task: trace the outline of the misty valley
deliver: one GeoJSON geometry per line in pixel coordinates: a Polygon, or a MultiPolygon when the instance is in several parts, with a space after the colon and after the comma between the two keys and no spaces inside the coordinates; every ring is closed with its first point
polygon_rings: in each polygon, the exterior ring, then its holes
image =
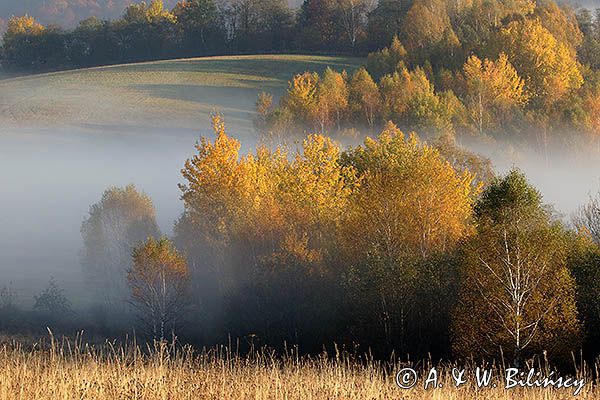
{"type": "Polygon", "coordinates": [[[579,3],[548,0],[189,0],[107,1],[3,0],[0,14],[0,400],[109,399],[329,400],[446,399],[599,399],[600,395],[600,11],[579,3]]]}

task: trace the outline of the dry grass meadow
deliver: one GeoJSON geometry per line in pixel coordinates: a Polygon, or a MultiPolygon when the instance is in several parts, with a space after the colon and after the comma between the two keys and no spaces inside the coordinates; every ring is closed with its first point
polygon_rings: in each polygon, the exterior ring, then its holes
{"type": "MultiPolygon", "coordinates": [[[[14,342],[5,344],[0,349],[0,399],[14,400],[19,399],[53,400],[64,399],[142,399],[146,400],[165,399],[181,400],[190,399],[238,400],[245,399],[351,400],[400,399],[565,399],[573,397],[573,389],[477,389],[474,384],[466,384],[457,389],[452,386],[451,367],[441,368],[440,379],[447,387],[424,391],[422,377],[413,390],[402,390],[395,385],[395,373],[405,365],[364,360],[358,361],[346,355],[314,357],[297,357],[292,352],[286,357],[276,357],[268,351],[257,352],[252,356],[241,357],[224,348],[196,353],[185,347],[174,351],[172,345],[149,347],[102,345],[94,348],[79,341],[63,340],[45,345],[39,343],[24,347],[14,342]]],[[[577,398],[582,399],[598,399],[600,392],[590,380],[577,398]]]]}

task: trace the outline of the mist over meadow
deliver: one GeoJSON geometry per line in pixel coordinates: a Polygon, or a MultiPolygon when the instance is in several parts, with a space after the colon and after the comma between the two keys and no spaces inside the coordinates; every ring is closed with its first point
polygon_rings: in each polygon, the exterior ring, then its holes
{"type": "MultiPolygon", "coordinates": [[[[2,192],[0,199],[0,265],[4,285],[15,291],[20,304],[31,306],[34,295],[38,294],[53,276],[64,289],[75,307],[85,306],[87,302],[80,262],[83,246],[80,230],[82,221],[88,214],[90,206],[99,200],[104,190],[111,186],[125,186],[131,183],[151,197],[154,203],[158,223],[162,233],[171,236],[174,222],[184,209],[178,184],[182,182],[180,171],[186,159],[195,153],[194,145],[201,135],[213,138],[208,117],[196,129],[181,129],[177,130],[110,126],[96,131],[58,127],[14,127],[0,136],[0,185],[2,192]]],[[[539,150],[500,146],[496,150],[464,140],[464,144],[491,158],[496,172],[502,174],[514,167],[522,169],[543,195],[545,202],[552,205],[568,224],[573,212],[600,189],[600,157],[595,149],[577,150],[552,149],[548,160],[539,150]]],[[[240,124],[229,133],[242,142],[242,153],[252,152],[260,140],[249,120],[245,128],[240,124]]]]}

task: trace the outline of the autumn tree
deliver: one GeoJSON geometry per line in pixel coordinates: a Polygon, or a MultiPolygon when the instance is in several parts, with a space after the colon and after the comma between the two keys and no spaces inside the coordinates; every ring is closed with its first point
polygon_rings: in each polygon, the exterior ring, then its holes
{"type": "Polygon", "coordinates": [[[224,121],[220,115],[213,115],[213,127],[215,138],[214,143],[203,137],[196,145],[197,153],[186,161],[181,173],[186,182],[180,185],[185,208],[183,218],[178,224],[180,228],[194,230],[186,233],[195,237],[194,247],[186,247],[191,255],[198,254],[198,261],[203,260],[205,264],[196,266],[214,274],[220,288],[226,286],[228,259],[227,249],[235,235],[235,228],[238,224],[236,219],[240,217],[245,207],[245,198],[246,180],[240,160],[240,143],[226,134],[224,121]]]}
{"type": "MultiPolygon", "coordinates": [[[[210,311],[219,314],[215,318],[226,318],[233,330],[243,335],[248,326],[258,329],[264,336],[282,338],[304,331],[301,316],[317,315],[308,298],[291,303],[289,299],[303,299],[300,287],[309,288],[324,295],[335,281],[327,262],[335,246],[335,237],[349,196],[355,184],[353,169],[340,166],[341,149],[332,140],[320,135],[309,135],[295,154],[289,154],[281,147],[271,150],[260,146],[254,154],[239,155],[239,142],[227,136],[221,118],[215,117],[215,142],[204,139],[197,146],[198,154],[188,160],[183,171],[186,184],[182,186],[185,211],[175,228],[177,242],[189,255],[194,291],[212,294],[210,311]],[[281,304],[287,304],[288,314],[277,317],[281,304]],[[294,322],[292,328],[284,328],[291,318],[294,322]],[[272,315],[266,320],[259,316],[272,315]]],[[[331,314],[318,313],[323,320],[331,320],[331,314]]],[[[206,307],[206,296],[202,296],[203,306],[206,307]]]]}
{"type": "MultiPolygon", "coordinates": [[[[341,246],[344,256],[343,264],[347,266],[347,284],[355,302],[364,308],[355,311],[364,318],[363,328],[376,329],[387,346],[397,345],[401,351],[406,351],[408,342],[415,344],[417,330],[439,318],[441,322],[449,314],[436,306],[438,296],[452,296],[449,287],[443,284],[450,262],[437,266],[436,256],[451,252],[461,238],[468,234],[472,202],[477,191],[471,184],[473,177],[469,172],[460,174],[433,148],[418,141],[414,136],[406,137],[392,124],[388,124],[376,140],[367,138],[364,144],[345,155],[345,162],[357,169],[360,179],[360,189],[354,193],[344,222],[341,226],[341,246]],[[415,303],[423,300],[421,311],[429,313],[430,318],[417,318],[415,303]],[[439,282],[439,286],[432,286],[432,282],[439,282]]],[[[441,329],[438,323],[435,329],[441,329]]]]}
{"type": "Polygon", "coordinates": [[[142,23],[140,22],[157,23],[163,21],[175,22],[175,17],[167,8],[166,10],[162,0],[153,0],[148,4],[144,2],[132,4],[126,9],[123,17],[126,22],[133,23],[142,23]]]}
{"type": "Polygon", "coordinates": [[[288,84],[288,89],[285,97],[283,101],[285,108],[286,106],[299,121],[307,123],[311,120],[311,116],[314,114],[319,79],[319,75],[315,72],[304,72],[306,73],[296,75],[288,84]]]}
{"type": "MultiPolygon", "coordinates": [[[[403,34],[402,39],[405,46],[412,61],[416,63],[421,63],[428,59],[430,55],[435,54],[441,46],[447,54],[451,54],[453,48],[457,48],[460,44],[451,24],[448,14],[446,6],[443,0],[415,0],[405,16],[404,23],[402,27],[403,34]]],[[[442,59],[440,62],[448,61],[442,59]]]]}
{"type": "Polygon", "coordinates": [[[159,231],[155,218],[155,211],[151,199],[145,194],[139,192],[132,184],[122,188],[113,186],[105,191],[100,201],[90,207],[89,214],[82,223],[81,229],[84,245],[82,264],[95,302],[105,306],[116,306],[127,297],[126,272],[130,263],[132,249],[147,238],[158,236],[159,231]]]}
{"type": "Polygon", "coordinates": [[[248,326],[259,327],[263,335],[279,341],[292,339],[298,342],[315,347],[323,343],[321,334],[314,335],[314,327],[318,326],[322,333],[336,326],[337,317],[335,310],[340,308],[338,270],[333,262],[337,250],[337,233],[348,205],[348,200],[357,185],[354,168],[341,166],[341,151],[338,145],[330,139],[321,135],[309,135],[291,158],[289,165],[282,160],[269,165],[274,177],[266,177],[262,186],[266,188],[257,196],[262,204],[248,223],[246,237],[255,244],[249,254],[253,254],[255,267],[250,271],[246,293],[256,293],[256,299],[253,303],[258,305],[254,312],[244,312],[241,318],[254,321],[248,326]]]}
{"type": "Polygon", "coordinates": [[[567,46],[572,54],[576,53],[577,49],[582,43],[583,39],[583,35],[580,29],[574,11],[566,4],[559,5],[552,0],[537,1],[533,15],[537,16],[544,27],[555,37],[558,42],[567,46]]]}
{"type": "Polygon", "coordinates": [[[7,23],[6,31],[3,36],[2,63],[4,68],[13,69],[24,69],[28,70],[38,68],[46,56],[52,57],[53,61],[56,56],[60,57],[62,53],[60,46],[60,39],[58,47],[48,42],[48,38],[57,34],[55,29],[48,29],[38,22],[32,17],[26,15],[22,16],[14,16],[9,19],[7,23]],[[48,54],[48,52],[55,52],[56,54],[48,54]]]}
{"type": "Polygon", "coordinates": [[[341,166],[341,149],[331,139],[320,135],[310,135],[303,141],[301,153],[297,152],[291,166],[291,174],[288,178],[282,198],[287,219],[299,229],[299,237],[306,236],[310,238],[310,243],[317,249],[324,248],[325,240],[331,240],[337,226],[343,213],[349,197],[356,183],[354,168],[341,166]]]}
{"type": "MultiPolygon", "coordinates": [[[[373,217],[376,210],[382,212],[381,217],[374,219],[389,228],[372,226],[380,233],[397,232],[393,235],[382,237],[382,243],[387,243],[388,254],[395,252],[397,247],[414,256],[424,258],[437,252],[442,252],[449,248],[468,232],[468,228],[472,202],[477,189],[471,186],[472,174],[468,171],[458,174],[435,148],[422,143],[413,135],[407,137],[394,125],[389,122],[383,131],[376,140],[367,138],[364,144],[346,155],[345,162],[355,167],[361,176],[361,188],[355,199],[364,211],[373,217]],[[401,225],[393,225],[395,222],[403,221],[401,225]],[[443,220],[444,225],[437,224],[443,220]],[[409,226],[403,224],[415,224],[409,226]]],[[[370,242],[375,237],[371,233],[359,236],[370,242]]],[[[365,225],[362,225],[362,229],[371,229],[365,225]]],[[[364,246],[355,246],[358,250],[364,246]]]]}
{"type": "Polygon", "coordinates": [[[574,128],[585,134],[584,139],[588,139],[589,143],[593,149],[600,153],[600,75],[595,71],[588,70],[586,76],[584,85],[575,93],[568,97],[566,101],[567,105],[565,108],[566,114],[570,117],[566,122],[572,124],[574,128]]]}
{"type": "Polygon", "coordinates": [[[470,116],[480,134],[497,124],[501,126],[511,118],[513,114],[526,104],[528,96],[525,90],[525,84],[508,60],[506,54],[501,54],[497,61],[486,59],[482,62],[476,55],[471,56],[463,66],[466,105],[470,116]]]}
{"type": "Polygon", "coordinates": [[[564,229],[560,223],[555,221],[547,208],[543,205],[540,193],[529,185],[524,175],[518,171],[514,170],[504,177],[498,178],[484,192],[475,209],[477,233],[464,244],[460,265],[461,292],[459,303],[454,312],[453,330],[454,336],[453,349],[461,356],[479,355],[486,357],[497,357],[503,354],[512,354],[515,364],[519,365],[523,358],[530,354],[548,350],[551,357],[564,357],[579,346],[580,328],[575,301],[575,283],[567,265],[568,240],[564,229]]]}
{"type": "Polygon", "coordinates": [[[574,54],[567,45],[557,40],[542,24],[538,19],[526,19],[512,22],[502,29],[501,34],[502,44],[507,53],[510,62],[525,81],[526,87],[536,105],[543,107],[551,106],[571,91],[579,88],[582,84],[583,80],[579,65],[574,54]]]}
{"type": "Polygon", "coordinates": [[[204,137],[196,144],[196,153],[186,161],[182,171],[184,183],[180,184],[184,206],[184,212],[175,224],[174,233],[174,241],[179,249],[185,252],[189,264],[190,280],[190,292],[196,294],[191,300],[189,314],[198,322],[192,328],[199,334],[205,329],[221,320],[224,313],[224,297],[233,290],[236,252],[232,251],[237,235],[243,213],[248,204],[245,190],[248,182],[240,161],[240,143],[226,134],[224,120],[218,115],[213,115],[214,141],[204,137]]]}
{"type": "Polygon", "coordinates": [[[133,264],[127,275],[133,303],[139,309],[141,319],[154,338],[163,341],[169,332],[174,339],[177,327],[181,324],[183,318],[182,313],[187,300],[187,293],[189,277],[189,271],[185,260],[177,251],[169,240],[165,238],[159,239],[150,238],[145,242],[133,250],[133,264]]]}
{"type": "Polygon", "coordinates": [[[373,80],[365,68],[362,67],[354,73],[350,81],[349,96],[349,107],[356,113],[362,114],[361,120],[366,122],[371,127],[374,127],[381,103],[380,95],[377,84],[373,80]]]}
{"type": "Polygon", "coordinates": [[[320,79],[318,85],[315,97],[315,104],[311,112],[318,123],[322,134],[335,123],[339,131],[341,124],[342,115],[346,110],[348,106],[348,100],[349,92],[345,77],[345,73],[334,72],[331,68],[327,68],[320,79]]]}
{"type": "Polygon", "coordinates": [[[166,9],[162,0],[153,0],[149,3],[143,2],[130,4],[125,10],[121,23],[120,34],[124,36],[127,42],[127,49],[126,60],[147,60],[172,56],[173,48],[172,43],[176,41],[177,33],[177,20],[175,16],[172,12],[166,9]]]}
{"type": "Polygon", "coordinates": [[[7,24],[6,33],[5,31],[4,42],[9,41],[16,36],[25,34],[30,35],[37,35],[43,33],[46,28],[38,22],[32,17],[28,15],[22,16],[14,16],[9,19],[7,24]]]}
{"type": "Polygon", "coordinates": [[[411,129],[420,128],[424,130],[431,128],[438,128],[444,125],[442,119],[443,114],[441,99],[436,95],[434,86],[428,78],[423,68],[418,67],[412,71],[404,68],[382,78],[380,84],[383,103],[383,112],[386,119],[391,120],[411,129]]]}
{"type": "Polygon", "coordinates": [[[525,0],[506,1],[500,0],[472,0],[464,2],[449,3],[454,6],[449,12],[452,21],[463,50],[463,57],[460,61],[461,65],[469,55],[474,53],[483,58],[496,58],[500,51],[505,51],[502,47],[496,45],[497,32],[509,21],[525,18],[533,12],[536,6],[536,2],[525,0]]]}
{"type": "Polygon", "coordinates": [[[260,131],[264,131],[267,127],[269,118],[273,112],[273,96],[269,93],[265,92],[261,92],[258,96],[257,100],[255,104],[255,108],[257,113],[257,116],[255,120],[255,125],[260,131]]]}

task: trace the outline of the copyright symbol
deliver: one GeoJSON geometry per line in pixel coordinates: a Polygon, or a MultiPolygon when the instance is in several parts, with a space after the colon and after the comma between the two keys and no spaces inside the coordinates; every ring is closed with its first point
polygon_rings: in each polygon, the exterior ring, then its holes
{"type": "Polygon", "coordinates": [[[418,377],[417,376],[417,372],[413,369],[409,368],[405,368],[401,370],[396,374],[396,384],[402,389],[410,389],[416,385],[418,377]]]}

